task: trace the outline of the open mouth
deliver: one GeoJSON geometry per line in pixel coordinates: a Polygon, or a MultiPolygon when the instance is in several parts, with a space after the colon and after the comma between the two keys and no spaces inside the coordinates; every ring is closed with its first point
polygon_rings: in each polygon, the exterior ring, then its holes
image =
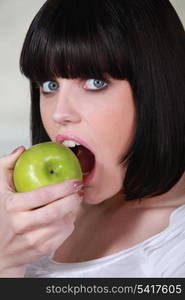
{"type": "Polygon", "coordinates": [[[95,156],[89,149],[82,145],[72,140],[65,140],[61,143],[63,144],[72,150],[77,157],[80,163],[83,175],[83,180],[85,183],[93,176],[91,176],[95,167],[95,156]]]}

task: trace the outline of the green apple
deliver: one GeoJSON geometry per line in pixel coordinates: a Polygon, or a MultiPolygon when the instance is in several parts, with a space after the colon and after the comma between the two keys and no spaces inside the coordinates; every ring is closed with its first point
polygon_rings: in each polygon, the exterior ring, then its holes
{"type": "Polygon", "coordinates": [[[24,192],[48,185],[58,183],[70,179],[82,180],[83,177],[81,167],[77,157],[75,155],[71,149],[67,147],[62,144],[53,142],[44,142],[33,146],[23,152],[16,162],[13,172],[13,181],[17,192],[24,192]]]}

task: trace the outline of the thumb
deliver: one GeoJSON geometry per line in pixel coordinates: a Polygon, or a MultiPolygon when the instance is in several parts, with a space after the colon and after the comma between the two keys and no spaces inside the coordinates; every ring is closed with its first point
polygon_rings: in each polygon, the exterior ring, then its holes
{"type": "Polygon", "coordinates": [[[19,146],[8,155],[6,155],[1,158],[0,159],[0,169],[3,168],[3,169],[12,170],[14,168],[16,161],[20,155],[25,150],[24,146],[19,146]]]}
{"type": "Polygon", "coordinates": [[[25,148],[24,146],[20,146],[14,150],[8,155],[6,155],[0,158],[0,184],[2,188],[2,185],[7,187],[8,186],[12,188],[12,172],[14,168],[16,162],[19,156],[24,152],[25,148]]]}

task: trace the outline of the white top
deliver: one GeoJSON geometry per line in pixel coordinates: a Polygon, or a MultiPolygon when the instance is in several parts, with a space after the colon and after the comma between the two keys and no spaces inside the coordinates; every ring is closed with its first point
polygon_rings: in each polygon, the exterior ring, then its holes
{"type": "Polygon", "coordinates": [[[78,263],[60,263],[52,260],[52,255],[48,257],[45,257],[31,265],[28,265],[27,271],[24,277],[66,278],[91,278],[95,277],[96,278],[100,277],[104,278],[111,277],[129,278],[150,277],[185,277],[185,205],[182,205],[173,211],[170,217],[169,225],[165,230],[126,250],[124,250],[115,254],[92,260],[78,263]]]}

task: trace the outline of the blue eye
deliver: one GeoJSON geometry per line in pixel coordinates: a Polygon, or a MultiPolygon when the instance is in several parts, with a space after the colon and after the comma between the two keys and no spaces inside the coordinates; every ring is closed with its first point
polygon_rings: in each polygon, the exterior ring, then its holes
{"type": "Polygon", "coordinates": [[[88,79],[85,84],[84,88],[88,90],[97,90],[105,88],[108,84],[105,80],[97,79],[88,79]]]}
{"type": "Polygon", "coordinates": [[[55,92],[57,89],[58,91],[59,85],[56,81],[47,81],[43,83],[42,86],[42,90],[44,93],[48,93],[55,92]]]}

